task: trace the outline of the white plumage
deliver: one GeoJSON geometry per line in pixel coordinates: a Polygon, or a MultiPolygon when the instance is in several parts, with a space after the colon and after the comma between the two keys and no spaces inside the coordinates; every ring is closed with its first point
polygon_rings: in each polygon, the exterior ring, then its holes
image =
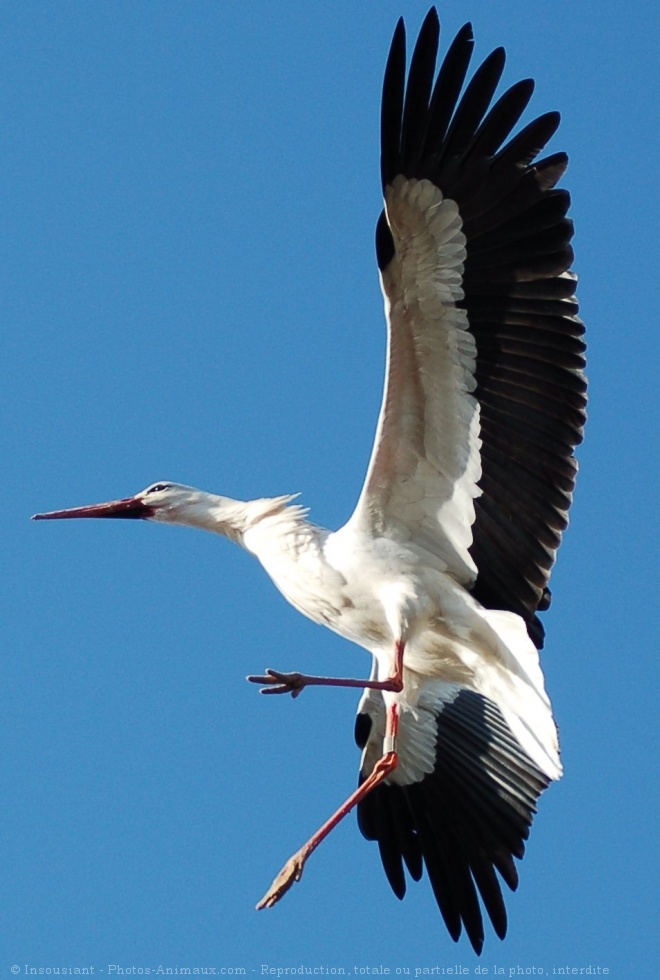
{"type": "Polygon", "coordinates": [[[498,935],[505,936],[507,921],[498,875],[513,889],[539,793],[562,772],[554,722],[539,663],[543,632],[537,614],[550,603],[547,585],[571,498],[576,469],[572,450],[581,437],[585,404],[582,329],[573,292],[567,193],[554,188],[567,163],[562,153],[533,162],[558,125],[558,115],[548,112],[508,139],[532,93],[532,82],[519,82],[489,107],[505,63],[501,48],[488,57],[459,98],[474,44],[469,24],[458,34],[434,83],[439,27],[434,9],[423,24],[406,81],[404,24],[396,29],[383,89],[381,166],[385,207],[377,226],[377,251],[389,330],[385,388],[372,457],[356,509],[344,527],[334,533],[313,525],[291,495],[241,502],[173,483],[159,483],[121,501],[41,514],[37,518],[134,517],[198,527],[225,535],[256,556],[284,596],[303,614],[367,649],[374,659],[370,679],[324,678],[271,671],[257,678],[268,693],[298,693],[309,684],[338,684],[363,688],[355,733],[362,752],[359,788],[285,866],[259,905],[273,905],[299,876],[311,852],[355,805],[364,836],[378,841],[385,872],[398,897],[425,866],[443,918],[454,940],[464,927],[477,953],[484,939],[479,894],[498,935]]]}

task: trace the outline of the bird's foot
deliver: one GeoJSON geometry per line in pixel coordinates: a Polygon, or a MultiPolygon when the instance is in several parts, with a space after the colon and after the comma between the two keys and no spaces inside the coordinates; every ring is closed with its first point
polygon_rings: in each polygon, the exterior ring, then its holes
{"type": "Polygon", "coordinates": [[[274,880],[266,893],[256,906],[257,910],[273,907],[295,883],[301,878],[307,856],[304,847],[289,859],[274,880]]]}
{"type": "Polygon", "coordinates": [[[263,694],[283,694],[290,693],[293,698],[298,697],[308,682],[304,675],[298,672],[280,672],[267,667],[265,675],[247,675],[247,681],[254,683],[268,685],[259,691],[263,694]]]}

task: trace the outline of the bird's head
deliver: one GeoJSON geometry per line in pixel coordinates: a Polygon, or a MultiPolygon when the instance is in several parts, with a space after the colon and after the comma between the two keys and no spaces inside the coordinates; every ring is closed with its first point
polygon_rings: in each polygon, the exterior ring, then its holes
{"type": "Polygon", "coordinates": [[[145,519],[170,523],[206,526],[213,503],[221,499],[188,486],[171,482],[160,481],[150,485],[133,496],[96,504],[37,514],[33,515],[33,520],[46,520],[80,518],[106,518],[145,519]]]}
{"type": "Polygon", "coordinates": [[[252,501],[242,501],[210,493],[177,483],[158,481],[133,496],[106,502],[67,509],[35,514],[32,520],[47,520],[81,518],[109,518],[142,519],[203,529],[226,536],[241,544],[246,530],[265,518],[281,512],[290,504],[295,495],[262,498],[252,501]]]}

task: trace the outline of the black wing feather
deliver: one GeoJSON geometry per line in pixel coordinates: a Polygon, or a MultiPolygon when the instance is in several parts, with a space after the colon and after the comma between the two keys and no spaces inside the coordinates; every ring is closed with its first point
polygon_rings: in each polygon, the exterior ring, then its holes
{"type": "Polygon", "coordinates": [[[427,131],[428,121],[428,106],[431,98],[439,40],[439,23],[437,17],[430,15],[424,20],[411,61],[405,98],[400,148],[401,155],[409,159],[422,152],[427,131]]]}

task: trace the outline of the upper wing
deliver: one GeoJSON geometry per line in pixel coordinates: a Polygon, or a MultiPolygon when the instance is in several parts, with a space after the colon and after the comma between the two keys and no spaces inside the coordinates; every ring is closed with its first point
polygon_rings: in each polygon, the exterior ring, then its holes
{"type": "Polygon", "coordinates": [[[568,161],[563,153],[532,163],[559,125],[558,113],[543,114],[506,142],[533,94],[530,79],[512,86],[488,109],[504,67],[504,51],[498,48],[482,63],[459,100],[474,45],[470,24],[458,32],[433,83],[439,36],[438,14],[431,9],[420,32],[405,85],[405,30],[399,21],[387,64],[383,92],[381,165],[385,207],[377,225],[377,251],[389,322],[387,375],[376,439],[366,481],[350,524],[406,538],[438,559],[487,606],[511,610],[523,616],[537,645],[543,638],[536,611],[548,604],[547,583],[567,517],[576,471],[573,449],[580,440],[585,417],[584,345],[574,292],[568,192],[554,188],[568,161]]]}

